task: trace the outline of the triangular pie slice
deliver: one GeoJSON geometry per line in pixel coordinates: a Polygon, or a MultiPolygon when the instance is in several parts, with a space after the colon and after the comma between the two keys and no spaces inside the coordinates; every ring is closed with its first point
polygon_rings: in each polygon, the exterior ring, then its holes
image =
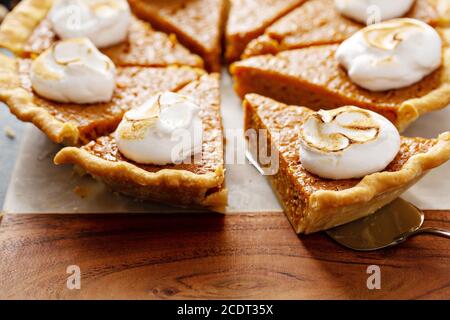
{"type": "Polygon", "coordinates": [[[226,58],[229,63],[239,59],[246,46],[250,41],[263,34],[266,28],[278,19],[297,7],[302,4],[306,0],[261,0],[257,1],[253,0],[231,0],[231,4],[226,29],[226,58]]]}
{"type": "Polygon", "coordinates": [[[323,179],[307,171],[302,167],[299,157],[299,149],[298,130],[306,116],[314,111],[307,108],[295,106],[289,106],[256,94],[249,94],[244,98],[245,130],[253,129],[267,137],[268,145],[279,152],[279,166],[276,174],[269,176],[272,185],[284,207],[285,212],[297,233],[310,233],[326,229],[352,221],[370,214],[392,201],[399,196],[421,178],[427,171],[444,163],[450,158],[450,132],[443,133],[436,139],[413,138],[401,137],[401,151],[384,171],[366,176],[362,179],[338,180],[323,179]]]}
{"type": "Polygon", "coordinates": [[[221,43],[222,31],[226,17],[228,0],[137,0],[129,0],[130,5],[137,16],[142,19],[148,21],[156,28],[162,31],[175,34],[180,42],[194,52],[198,54],[204,59],[207,69],[211,71],[219,71],[221,59],[221,43]]]}
{"type": "Polygon", "coordinates": [[[41,98],[32,90],[29,75],[31,59],[16,59],[0,54],[0,100],[9,106],[10,111],[22,121],[31,122],[39,128],[54,142],[69,145],[75,145],[87,142],[99,136],[109,133],[115,129],[125,112],[134,106],[138,105],[157,92],[167,90],[177,90],[204,75],[204,70],[188,67],[171,67],[163,68],[141,67],[117,67],[116,88],[112,99],[109,103],[91,104],[87,105],[60,103],[41,98]]]}
{"type": "MultiPolygon", "coordinates": [[[[203,67],[203,61],[198,55],[194,54],[178,43],[175,36],[171,36],[164,33],[155,31],[148,23],[133,17],[131,24],[127,41],[121,44],[100,50],[110,57],[116,65],[125,66],[145,66],[158,67],[172,65],[184,65],[201,68],[203,67]]],[[[0,28],[0,46],[11,50],[17,55],[27,58],[34,58],[52,45],[55,41],[59,40],[46,16],[54,1],[44,1],[24,0],[9,14],[0,28]]]]}
{"type": "MultiPolygon", "coordinates": [[[[264,34],[249,43],[243,54],[243,58],[270,53],[274,54],[281,51],[306,47],[314,45],[329,44],[340,43],[365,26],[348,18],[340,14],[335,8],[334,0],[311,0],[279,20],[267,29],[264,34]]],[[[432,0],[417,0],[410,12],[405,15],[407,17],[419,19],[434,26],[441,21],[438,5],[432,0]]]]}
{"type": "Polygon", "coordinates": [[[191,164],[177,164],[161,166],[153,165],[140,165],[125,158],[118,150],[113,135],[102,137],[80,148],[72,147],[66,147],[57,154],[54,160],[56,164],[74,164],[82,168],[97,179],[101,180],[116,191],[140,199],[164,202],[172,205],[191,206],[205,206],[219,211],[226,205],[227,197],[227,192],[224,186],[224,171],[223,138],[220,108],[219,78],[217,74],[203,76],[197,81],[192,82],[178,92],[192,98],[202,107],[200,113],[203,123],[204,131],[203,140],[202,159],[196,162],[193,158],[191,164]]]}
{"type": "Polygon", "coordinates": [[[401,89],[379,92],[373,92],[362,88],[354,84],[349,78],[345,70],[341,68],[335,57],[335,53],[338,45],[325,45],[280,52],[276,55],[266,55],[253,57],[234,63],[230,68],[235,80],[235,90],[242,98],[248,93],[255,93],[272,98],[283,103],[303,105],[316,109],[320,108],[325,109],[333,108],[345,105],[353,105],[372,110],[383,115],[396,125],[399,130],[403,130],[411,123],[424,113],[444,108],[450,103],[450,48],[444,48],[443,55],[443,64],[440,68],[417,83],[401,89]]]}

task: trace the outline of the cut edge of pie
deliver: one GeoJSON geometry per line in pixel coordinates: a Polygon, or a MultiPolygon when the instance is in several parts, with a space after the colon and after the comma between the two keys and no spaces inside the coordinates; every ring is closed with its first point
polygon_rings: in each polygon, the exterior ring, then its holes
{"type": "MultiPolygon", "coordinates": [[[[427,173],[427,171],[444,163],[450,159],[450,131],[440,134],[434,145],[426,152],[413,155],[403,165],[400,170],[390,172],[384,171],[368,175],[354,186],[343,190],[316,190],[309,195],[305,205],[299,204],[295,206],[285,205],[289,202],[290,178],[288,167],[284,173],[269,177],[280,201],[284,205],[285,212],[297,233],[310,233],[331,228],[367,216],[395,199],[427,173]]],[[[274,100],[255,94],[248,94],[243,102],[245,118],[245,129],[267,129],[258,112],[258,108],[263,108],[265,103],[266,108],[275,107],[290,107],[274,100]]],[[[270,129],[267,137],[269,146],[271,142],[270,129]]]]}
{"type": "Polygon", "coordinates": [[[5,18],[3,22],[0,26],[0,46],[12,51],[16,55],[21,56],[24,50],[24,46],[36,27],[45,17],[52,6],[54,1],[52,0],[24,0],[19,3],[5,18]]]}
{"type": "MultiPolygon", "coordinates": [[[[253,57],[233,63],[230,68],[230,72],[234,79],[234,87],[237,94],[243,99],[247,93],[254,93],[280,100],[280,98],[272,96],[263,89],[257,88],[257,80],[266,79],[271,83],[270,90],[278,90],[282,92],[288,88],[292,92],[301,92],[302,89],[306,90],[303,84],[296,84],[291,80],[296,80],[294,76],[281,74],[275,70],[271,70],[271,66],[275,64],[273,60],[267,68],[260,67],[261,64],[256,62],[261,59],[279,59],[281,64],[283,61],[283,54],[299,50],[309,50],[313,47],[308,48],[298,49],[279,53],[275,55],[266,55],[253,57]]],[[[400,132],[404,131],[407,127],[421,116],[426,113],[439,110],[447,107],[450,103],[450,47],[443,47],[443,60],[442,69],[439,86],[435,88],[421,97],[409,99],[404,101],[394,110],[395,114],[395,120],[390,119],[396,126],[400,132]]],[[[372,110],[377,112],[376,104],[372,110]]],[[[313,48],[327,47],[325,46],[317,46],[313,48]]]]}
{"type": "Polygon", "coordinates": [[[227,203],[227,190],[225,186],[225,179],[223,134],[217,134],[218,129],[223,132],[220,111],[219,74],[209,74],[191,83],[179,92],[183,94],[193,94],[205,108],[204,120],[209,120],[205,125],[205,130],[209,130],[203,145],[203,153],[208,155],[200,164],[180,165],[152,166],[157,168],[146,170],[147,165],[139,165],[121,155],[119,151],[113,147],[119,155],[109,153],[109,145],[115,145],[113,137],[103,137],[96,141],[92,141],[84,147],[65,147],[57,153],[54,159],[54,164],[72,164],[82,169],[111,187],[114,191],[140,199],[161,202],[179,206],[201,206],[222,213],[227,203]]]}

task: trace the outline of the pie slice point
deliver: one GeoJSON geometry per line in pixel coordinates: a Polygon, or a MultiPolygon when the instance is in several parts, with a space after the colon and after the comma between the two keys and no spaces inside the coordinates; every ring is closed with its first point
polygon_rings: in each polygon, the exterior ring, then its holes
{"type": "Polygon", "coordinates": [[[140,18],[149,22],[154,27],[159,30],[176,35],[177,39],[184,45],[194,52],[202,57],[205,62],[206,68],[210,71],[220,71],[221,65],[221,45],[222,31],[226,19],[228,8],[228,0],[154,0],[150,1],[140,0],[129,0],[130,5],[134,13],[140,18]]]}
{"type": "Polygon", "coordinates": [[[279,156],[279,164],[275,174],[268,176],[275,192],[284,208],[285,213],[297,233],[310,233],[328,229],[363,217],[373,213],[399,196],[421,178],[425,173],[450,159],[450,132],[443,133],[436,139],[412,138],[402,137],[401,148],[400,152],[384,171],[368,175],[361,179],[334,180],[324,179],[310,173],[303,168],[299,157],[298,144],[298,129],[305,117],[313,112],[310,108],[295,106],[290,106],[256,94],[248,94],[244,100],[245,130],[254,130],[259,134],[265,134],[268,146],[272,146],[279,156]]]}
{"type": "Polygon", "coordinates": [[[306,0],[261,0],[257,1],[251,0],[231,0],[230,9],[225,34],[227,46],[225,55],[228,62],[233,62],[239,59],[247,44],[252,40],[264,33],[265,29],[280,18],[299,6],[303,4],[306,0]]]}

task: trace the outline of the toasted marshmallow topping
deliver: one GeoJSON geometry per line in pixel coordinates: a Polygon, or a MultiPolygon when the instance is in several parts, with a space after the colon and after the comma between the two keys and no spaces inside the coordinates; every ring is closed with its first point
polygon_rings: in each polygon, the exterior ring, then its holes
{"type": "Polygon", "coordinates": [[[126,157],[138,163],[161,165],[181,162],[202,150],[202,121],[199,114],[200,109],[198,105],[189,98],[179,94],[170,92],[164,92],[153,97],[140,106],[127,112],[115,132],[115,136],[119,150],[126,157]]]}
{"type": "Polygon", "coordinates": [[[48,49],[32,62],[30,77],[33,89],[42,97],[59,102],[68,103],[76,103],[80,104],[104,102],[111,100],[115,87],[115,67],[112,61],[98,50],[87,38],[81,38],[57,42],[55,45],[48,49]]]}
{"type": "Polygon", "coordinates": [[[350,106],[346,106],[329,111],[321,110],[307,117],[300,130],[300,157],[302,166],[308,171],[323,178],[332,179],[341,179],[360,178],[373,173],[381,171],[395,158],[400,148],[400,136],[394,125],[384,117],[374,112],[350,106]]]}
{"type": "Polygon", "coordinates": [[[343,15],[364,24],[369,24],[404,16],[412,7],[415,1],[413,0],[394,0],[396,1],[388,0],[335,0],[335,8],[343,15]]]}
{"type": "Polygon", "coordinates": [[[336,53],[336,58],[347,71],[351,80],[358,85],[366,89],[374,91],[381,91],[401,88],[412,85],[439,68],[442,57],[442,44],[441,39],[437,31],[425,23],[414,19],[402,18],[368,26],[355,34],[341,44],[336,53]]]}
{"type": "Polygon", "coordinates": [[[120,43],[126,39],[131,18],[131,13],[127,0],[59,0],[52,8],[49,14],[50,20],[55,31],[61,39],[66,39],[82,37],[87,37],[99,48],[111,46],[120,43]]]}

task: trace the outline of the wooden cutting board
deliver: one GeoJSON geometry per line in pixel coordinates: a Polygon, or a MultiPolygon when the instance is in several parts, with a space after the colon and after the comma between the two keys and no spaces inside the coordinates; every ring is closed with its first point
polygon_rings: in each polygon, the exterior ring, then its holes
{"type": "MultiPolygon", "coordinates": [[[[5,215],[0,226],[0,298],[83,299],[87,298],[202,299],[375,299],[383,298],[404,299],[450,299],[450,241],[442,238],[421,235],[395,248],[369,253],[354,252],[341,247],[322,234],[298,237],[282,213],[260,213],[256,215],[244,214],[222,216],[217,214],[169,215],[5,215]],[[79,265],[81,273],[81,290],[69,290],[66,284],[68,275],[66,271],[69,265],[79,265]],[[369,265],[380,266],[381,289],[368,290],[367,285],[369,265]]],[[[426,211],[426,225],[450,228],[450,211],[426,211]]]]}

